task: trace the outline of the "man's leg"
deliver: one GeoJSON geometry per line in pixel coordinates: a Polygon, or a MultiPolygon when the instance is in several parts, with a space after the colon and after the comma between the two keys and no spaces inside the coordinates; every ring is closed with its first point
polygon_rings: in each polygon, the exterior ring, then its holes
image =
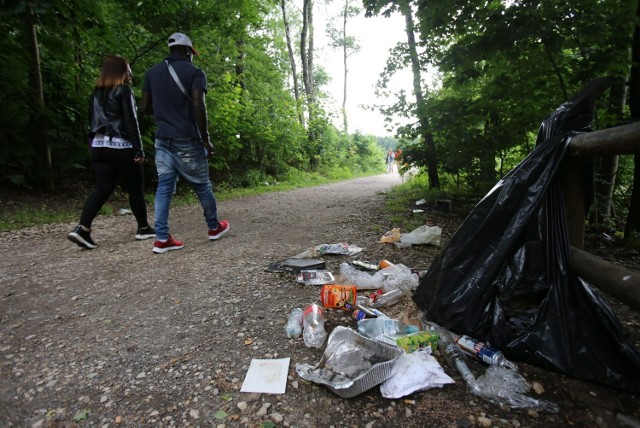
{"type": "Polygon", "coordinates": [[[171,142],[165,139],[156,139],[155,146],[155,160],[158,177],[158,184],[155,199],[155,220],[156,236],[158,240],[166,240],[169,236],[169,228],[168,221],[170,205],[174,191],[177,175],[177,171],[173,162],[171,142]]]}
{"type": "Polygon", "coordinates": [[[194,140],[174,140],[175,147],[174,158],[175,164],[178,169],[181,176],[190,184],[197,196],[203,209],[203,214],[209,229],[215,229],[218,227],[217,206],[213,192],[209,175],[209,169],[206,151],[199,143],[194,140]]]}

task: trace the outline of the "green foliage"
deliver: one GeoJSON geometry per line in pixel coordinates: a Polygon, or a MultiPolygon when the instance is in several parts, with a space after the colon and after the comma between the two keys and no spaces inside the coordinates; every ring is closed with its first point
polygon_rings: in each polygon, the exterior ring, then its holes
{"type": "MultiPolygon", "coordinates": [[[[420,1],[408,1],[413,5],[419,27],[417,35],[422,42],[420,57],[423,75],[436,69],[436,78],[423,82],[425,104],[424,113],[428,119],[436,148],[439,171],[459,190],[467,189],[478,194],[486,192],[533,149],[537,130],[543,119],[593,79],[604,76],[624,77],[629,75],[631,63],[629,54],[636,14],[637,2],[588,0],[584,1],[543,0],[538,2],[493,0],[479,3],[460,0],[444,0],[420,1]]],[[[414,97],[403,92],[391,93],[387,85],[395,72],[410,66],[406,43],[396,47],[379,82],[378,91],[395,99],[395,104],[381,108],[382,113],[408,119],[408,125],[398,127],[396,134],[404,148],[403,159],[411,165],[422,167],[427,165],[427,155],[419,130],[414,97]]],[[[620,123],[623,112],[612,109],[606,99],[598,102],[596,129],[620,123]]],[[[364,0],[364,4],[370,14],[398,13],[405,0],[364,0]]],[[[622,168],[617,177],[621,188],[627,188],[631,182],[633,169],[622,168]]]]}
{"type": "MultiPolygon", "coordinates": [[[[0,29],[7,35],[0,40],[0,52],[4,61],[0,74],[0,86],[6,101],[0,106],[0,180],[28,188],[39,186],[44,147],[50,147],[55,180],[62,189],[74,181],[91,181],[86,136],[87,122],[87,101],[106,55],[119,54],[129,59],[134,75],[134,92],[139,98],[145,71],[167,55],[166,37],[176,31],[188,33],[201,55],[194,57],[194,63],[205,70],[208,80],[207,107],[215,155],[210,162],[212,176],[219,182],[229,180],[227,187],[252,186],[259,182],[279,180],[293,170],[321,170],[326,174],[334,166],[338,171],[330,174],[343,177],[370,171],[370,160],[356,158],[361,150],[351,150],[351,137],[339,135],[319,105],[312,122],[306,129],[299,122],[296,102],[288,85],[290,66],[283,35],[278,2],[260,0],[203,2],[195,0],[178,2],[142,0],[134,3],[118,0],[64,0],[56,2],[37,2],[34,9],[45,106],[44,112],[38,115],[33,90],[33,53],[27,42],[30,29],[25,25],[30,3],[19,1],[1,11],[0,29]]],[[[139,116],[146,154],[152,159],[154,124],[151,117],[139,116]]],[[[330,80],[326,73],[319,67],[314,76],[319,90],[330,80]]],[[[153,185],[156,171],[152,165],[145,168],[146,182],[153,185]]]]}
{"type": "MultiPolygon", "coordinates": [[[[360,134],[346,135],[331,125],[331,114],[322,90],[330,78],[319,62],[313,73],[317,92],[314,106],[302,101],[308,122],[301,126],[289,79],[291,72],[278,2],[259,0],[181,1],[68,0],[28,2],[18,0],[2,8],[0,51],[4,62],[0,72],[0,92],[4,97],[0,112],[0,184],[15,184],[31,190],[40,187],[45,147],[50,147],[54,179],[60,188],[74,182],[92,182],[86,142],[87,101],[106,54],[120,54],[130,61],[134,74],[134,91],[139,97],[145,71],[167,55],[166,37],[174,31],[188,32],[200,54],[193,62],[205,70],[208,80],[207,106],[215,154],[210,160],[211,174],[218,187],[232,189],[312,176],[335,179],[384,172],[384,155],[388,149],[402,148],[405,168],[426,166],[427,154],[419,130],[413,93],[390,93],[389,80],[396,71],[409,65],[407,43],[401,43],[393,51],[381,76],[379,92],[394,96],[395,103],[381,110],[388,115],[388,126],[394,125],[391,115],[407,120],[408,125],[397,127],[397,138],[380,140],[360,134]],[[39,112],[34,91],[34,54],[29,44],[28,11],[33,4],[45,107],[39,112]]],[[[631,39],[636,3],[620,0],[518,1],[408,0],[414,11],[425,100],[424,110],[436,147],[438,167],[446,189],[482,194],[532,150],[538,126],[544,118],[591,79],[605,75],[621,77],[629,75],[631,39]],[[425,79],[434,68],[438,71],[434,80],[425,79]]],[[[614,193],[614,210],[619,215],[625,213],[630,199],[633,164],[622,159],[614,193]]],[[[361,3],[371,15],[397,13],[406,0],[366,0],[361,3]]],[[[625,121],[629,111],[617,112],[600,99],[596,129],[625,121]]],[[[142,115],[140,122],[147,157],[153,158],[153,119],[142,115]]],[[[334,45],[357,49],[356,42],[334,31],[334,45]]],[[[153,162],[145,164],[145,181],[151,189],[156,180],[153,162]]],[[[292,11],[291,22],[299,21],[298,11],[292,11]]]]}

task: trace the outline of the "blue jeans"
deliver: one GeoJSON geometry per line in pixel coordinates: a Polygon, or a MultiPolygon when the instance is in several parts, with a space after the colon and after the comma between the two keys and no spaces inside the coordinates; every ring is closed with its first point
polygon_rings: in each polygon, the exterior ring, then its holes
{"type": "Polygon", "coordinates": [[[170,204],[179,174],[191,185],[201,204],[206,222],[210,230],[218,228],[217,206],[210,179],[206,149],[195,139],[177,139],[155,138],[155,160],[158,177],[158,185],[155,200],[155,225],[157,239],[162,240],[169,239],[169,228],[168,221],[170,204]]]}

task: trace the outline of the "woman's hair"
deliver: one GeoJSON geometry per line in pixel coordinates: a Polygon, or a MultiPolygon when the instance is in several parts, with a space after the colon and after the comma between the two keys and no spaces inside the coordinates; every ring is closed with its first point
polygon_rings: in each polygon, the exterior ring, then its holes
{"type": "Polygon", "coordinates": [[[116,55],[108,55],[105,60],[99,77],[96,82],[95,87],[97,88],[101,87],[112,88],[127,83],[126,81],[129,74],[130,67],[126,59],[116,55]]]}

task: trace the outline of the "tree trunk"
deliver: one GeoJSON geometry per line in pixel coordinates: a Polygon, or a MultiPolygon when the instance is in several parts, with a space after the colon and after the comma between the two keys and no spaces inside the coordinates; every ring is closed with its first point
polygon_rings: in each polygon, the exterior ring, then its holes
{"type": "MultiPolygon", "coordinates": [[[[629,106],[632,120],[640,120],[640,27],[637,20],[633,35],[632,50],[632,65],[630,75],[629,106]]],[[[631,243],[633,235],[640,233],[640,153],[634,154],[634,175],[632,195],[625,230],[624,239],[626,243],[631,243]]],[[[636,18],[640,17],[640,2],[638,2],[636,9],[636,18]]]]}
{"type": "Polygon", "coordinates": [[[430,189],[440,189],[440,184],[437,169],[437,160],[435,144],[433,138],[430,128],[429,120],[426,113],[426,107],[421,86],[421,69],[416,44],[414,32],[414,26],[411,8],[407,1],[400,2],[400,9],[405,18],[406,27],[406,31],[413,75],[413,88],[416,99],[417,113],[420,129],[420,133],[425,144],[427,169],[430,189]]]}
{"type": "Polygon", "coordinates": [[[302,126],[305,127],[305,119],[300,96],[297,69],[294,53],[292,46],[290,32],[290,28],[286,12],[286,0],[281,0],[281,5],[286,41],[292,73],[294,94],[299,121],[302,126]]]}
{"type": "Polygon", "coordinates": [[[309,122],[307,139],[309,144],[308,149],[310,167],[313,168],[317,166],[319,159],[319,153],[320,149],[317,142],[317,137],[315,129],[315,120],[317,115],[315,101],[315,97],[314,72],[313,68],[314,62],[314,44],[313,21],[313,0],[304,0],[303,7],[303,27],[301,33],[301,59],[303,70],[303,75],[304,87],[307,100],[308,116],[309,122]]]}
{"type": "Polygon", "coordinates": [[[32,81],[34,108],[33,124],[35,128],[33,136],[40,149],[39,152],[39,164],[38,169],[44,182],[44,186],[48,191],[53,192],[55,188],[53,180],[53,174],[51,148],[47,136],[48,127],[46,122],[44,94],[41,70],[41,65],[37,35],[37,29],[34,18],[33,4],[30,4],[24,15],[25,23],[28,35],[28,45],[32,60],[32,64],[30,74],[32,81]]]}
{"type": "Polygon", "coordinates": [[[343,66],[344,70],[343,79],[343,100],[342,104],[343,126],[343,130],[346,136],[348,133],[348,124],[346,107],[347,97],[347,84],[348,68],[347,61],[348,57],[347,28],[348,13],[349,7],[349,0],[345,0],[345,3],[343,11],[342,41],[343,53],[343,66]]]}
{"type": "MultiPolygon", "coordinates": [[[[596,173],[595,192],[596,200],[595,209],[591,216],[590,223],[600,224],[612,218],[613,194],[618,167],[619,155],[612,155],[602,157],[596,160],[596,173]]],[[[622,122],[623,113],[626,101],[626,79],[619,79],[611,86],[610,97],[610,108],[616,118],[615,123],[610,123],[606,125],[609,127],[618,125],[622,122]]]]}
{"type": "Polygon", "coordinates": [[[303,80],[305,92],[309,105],[314,102],[313,64],[313,0],[304,0],[303,7],[303,25],[300,38],[301,54],[303,73],[303,80]]]}

